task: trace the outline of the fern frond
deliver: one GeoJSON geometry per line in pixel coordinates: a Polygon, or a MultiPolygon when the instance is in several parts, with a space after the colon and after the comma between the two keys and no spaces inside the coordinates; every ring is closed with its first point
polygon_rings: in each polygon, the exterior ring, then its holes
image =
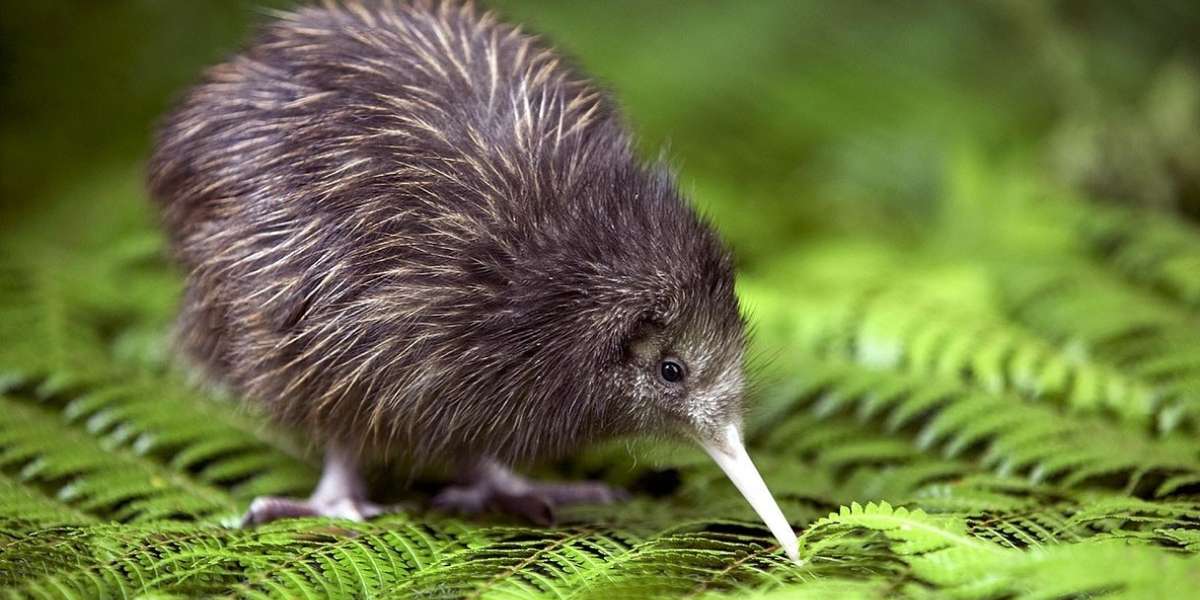
{"type": "Polygon", "coordinates": [[[884,537],[892,550],[910,566],[914,575],[923,582],[960,597],[981,598],[1031,594],[1069,597],[1100,593],[1131,597],[1176,597],[1200,583],[1196,559],[1175,557],[1159,550],[1112,541],[1047,546],[1025,551],[1009,549],[967,535],[963,521],[954,518],[930,516],[922,511],[896,508],[883,503],[863,505],[854,504],[813,524],[802,537],[807,551],[815,561],[828,549],[844,543],[856,529],[874,532],[884,537]]]}
{"type": "MultiPolygon", "coordinates": [[[[1133,377],[1068,345],[1060,348],[987,310],[968,310],[924,301],[910,290],[902,288],[883,291],[831,294],[826,301],[782,312],[792,323],[772,322],[797,333],[782,342],[823,357],[853,361],[873,369],[894,370],[945,381],[957,381],[992,394],[1010,394],[1028,399],[1058,402],[1079,413],[1108,413],[1137,427],[1151,427],[1168,410],[1173,411],[1172,423],[1193,426],[1200,411],[1200,405],[1173,403],[1169,409],[1162,405],[1163,392],[1149,381],[1133,377]]],[[[751,293],[752,301],[761,304],[779,303],[762,298],[766,293],[751,293]]]]}
{"type": "Polygon", "coordinates": [[[5,387],[16,385],[35,377],[43,377],[43,390],[60,389],[78,380],[102,376],[109,363],[103,340],[96,328],[87,322],[90,315],[70,300],[60,271],[48,266],[43,270],[27,265],[0,264],[0,341],[0,363],[5,387]]]}
{"type": "Polygon", "coordinates": [[[1014,273],[998,270],[1010,297],[1016,319],[1054,338],[1066,346],[1083,346],[1089,354],[1116,366],[1139,381],[1150,382],[1161,398],[1158,425],[1159,430],[1168,431],[1194,420],[1200,409],[1200,345],[1197,334],[1200,330],[1200,320],[1190,312],[1151,293],[1122,284],[1105,274],[1081,266],[1077,268],[1014,273]]]}
{"type": "MultiPolygon", "coordinates": [[[[1200,462],[1193,444],[1181,439],[1151,439],[1137,431],[1099,419],[1082,417],[1068,418],[1047,406],[1023,401],[1015,397],[984,393],[955,383],[853,365],[796,356],[797,366],[808,381],[808,389],[793,400],[821,415],[844,414],[870,414],[865,420],[882,432],[890,432],[909,440],[916,449],[935,450],[948,457],[964,456],[999,474],[1022,474],[1033,481],[1053,480],[1065,486],[1102,485],[1105,477],[1116,476],[1122,489],[1135,490],[1149,474],[1159,478],[1200,473],[1200,462]]],[[[780,405],[788,400],[775,399],[780,405]]]]}
{"type": "Polygon", "coordinates": [[[1200,307],[1200,232],[1187,224],[1148,212],[1137,212],[1122,208],[1089,206],[1078,213],[1078,224],[1091,251],[1096,258],[1132,280],[1145,285],[1194,310],[1200,307]]]}
{"type": "Polygon", "coordinates": [[[108,448],[89,436],[65,424],[51,414],[15,399],[0,396],[0,470],[16,473],[21,481],[39,485],[60,501],[86,513],[122,521],[156,520],[171,517],[191,519],[236,512],[238,506],[225,492],[197,482],[127,451],[108,448]]]}
{"type": "Polygon", "coordinates": [[[136,379],[119,385],[97,386],[93,390],[62,403],[61,412],[64,420],[85,429],[105,445],[126,449],[140,456],[152,459],[175,471],[187,472],[199,481],[228,488],[236,499],[246,502],[258,495],[300,494],[315,484],[315,469],[302,459],[301,452],[235,406],[224,406],[199,400],[178,381],[158,376],[136,379]],[[161,410],[164,404],[174,407],[169,411],[161,410]]]}

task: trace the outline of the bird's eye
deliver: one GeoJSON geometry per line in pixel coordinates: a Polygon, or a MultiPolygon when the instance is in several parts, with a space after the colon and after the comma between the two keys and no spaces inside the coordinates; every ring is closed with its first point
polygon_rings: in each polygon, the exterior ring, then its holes
{"type": "Polygon", "coordinates": [[[678,359],[669,358],[663,360],[660,364],[660,374],[663,380],[669,383],[677,383],[683,380],[685,376],[685,367],[678,359]]]}

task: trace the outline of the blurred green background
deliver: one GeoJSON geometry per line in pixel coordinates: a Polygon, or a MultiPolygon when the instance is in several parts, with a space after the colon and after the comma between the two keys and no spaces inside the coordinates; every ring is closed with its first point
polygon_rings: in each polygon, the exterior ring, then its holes
{"type": "MultiPolygon", "coordinates": [[[[617,92],[649,152],[665,147],[700,204],[715,212],[748,262],[775,251],[778,243],[821,231],[880,226],[918,236],[944,197],[947,168],[957,153],[973,152],[989,161],[1018,161],[1048,178],[1093,196],[1200,216],[1200,121],[1199,4],[1185,0],[1161,2],[907,2],[695,1],[542,2],[508,0],[490,3],[506,15],[546,34],[617,92]]],[[[203,68],[233,53],[270,8],[289,5],[279,1],[54,0],[43,2],[6,2],[0,17],[0,218],[10,227],[90,178],[132,177],[146,155],[154,122],[203,68]]]]}

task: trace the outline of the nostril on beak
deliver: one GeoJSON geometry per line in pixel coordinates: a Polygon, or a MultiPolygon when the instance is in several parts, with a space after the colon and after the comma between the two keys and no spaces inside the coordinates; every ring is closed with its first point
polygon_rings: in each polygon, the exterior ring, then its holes
{"type": "Polygon", "coordinates": [[[746,499],[779,542],[787,556],[798,565],[803,564],[798,555],[798,542],[794,532],[746,451],[736,424],[729,424],[720,429],[714,439],[704,439],[700,442],[708,453],[746,499]]]}

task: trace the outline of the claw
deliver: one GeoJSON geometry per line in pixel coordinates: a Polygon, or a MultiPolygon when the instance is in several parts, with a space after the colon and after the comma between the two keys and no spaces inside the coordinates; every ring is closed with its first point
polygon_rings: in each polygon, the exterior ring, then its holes
{"type": "Polygon", "coordinates": [[[284,497],[261,496],[254,500],[241,521],[241,527],[247,527],[262,524],[279,519],[312,516],[320,516],[346,519],[360,522],[388,512],[388,508],[363,500],[346,497],[333,499],[325,498],[300,499],[284,497]]]}
{"type": "Polygon", "coordinates": [[[267,496],[258,497],[254,500],[241,521],[241,527],[257,525],[279,519],[309,516],[320,516],[342,518],[360,522],[388,512],[390,508],[373,503],[365,499],[365,489],[355,459],[334,444],[327,450],[322,477],[311,497],[307,499],[267,496]]]}
{"type": "Polygon", "coordinates": [[[494,503],[499,510],[505,513],[518,515],[533,523],[542,526],[552,526],[556,522],[554,508],[548,497],[538,493],[530,493],[517,495],[499,494],[495,496],[494,503]]]}
{"type": "Polygon", "coordinates": [[[290,518],[316,515],[307,501],[281,497],[274,497],[262,496],[254,499],[240,523],[243,528],[261,524],[281,518],[290,518]]]}
{"type": "Polygon", "coordinates": [[[505,467],[490,461],[479,465],[467,474],[467,483],[444,488],[433,500],[433,507],[439,511],[463,514],[478,514],[489,509],[523,518],[538,525],[549,526],[555,523],[555,511],[557,507],[575,504],[607,504],[628,500],[629,494],[623,490],[593,481],[562,483],[545,483],[528,480],[513,473],[505,467]]]}

